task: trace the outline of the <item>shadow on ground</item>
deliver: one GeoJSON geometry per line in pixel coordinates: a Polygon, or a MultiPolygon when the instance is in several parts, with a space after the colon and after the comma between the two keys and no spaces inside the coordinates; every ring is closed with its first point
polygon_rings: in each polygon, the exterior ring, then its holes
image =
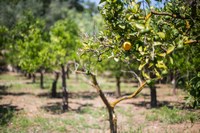
{"type": "Polygon", "coordinates": [[[33,95],[33,93],[25,92],[9,92],[6,90],[12,86],[2,85],[0,85],[0,99],[2,99],[2,96],[10,95],[14,96],[18,96],[29,95],[33,95]]]}
{"type": "Polygon", "coordinates": [[[0,105],[0,119],[1,117],[0,122],[0,126],[2,126],[7,125],[14,116],[14,115],[16,112],[17,111],[21,110],[16,108],[18,107],[16,106],[14,106],[10,104],[2,104],[4,105],[0,105]]]}
{"type": "MultiPolygon", "coordinates": [[[[49,113],[54,114],[60,114],[64,113],[62,109],[62,103],[60,102],[56,102],[54,103],[49,103],[46,105],[41,107],[42,110],[44,110],[49,113]]],[[[84,107],[88,107],[88,106],[90,107],[94,105],[90,104],[87,104],[89,103],[83,104],[76,102],[69,102],[69,107],[68,111],[73,111],[78,113],[82,113],[82,108],[84,107]],[[77,108],[72,108],[71,109],[70,104],[76,104],[77,106],[77,108]]]]}
{"type": "MultiPolygon", "coordinates": [[[[98,95],[96,92],[92,92],[86,91],[84,92],[70,92],[68,97],[71,99],[83,98],[84,99],[93,99],[99,96],[98,95]]],[[[51,95],[51,93],[47,92],[43,93],[41,93],[36,96],[41,97],[47,97],[52,98],[51,95]]],[[[62,98],[62,92],[59,92],[55,98],[62,98]]]]}
{"type": "Polygon", "coordinates": [[[5,91],[10,87],[5,85],[0,85],[0,99],[2,99],[1,95],[2,95],[7,92],[5,91]]]}
{"type": "MultiPolygon", "coordinates": [[[[182,102],[175,102],[169,101],[171,102],[167,101],[157,101],[157,107],[155,108],[160,108],[166,106],[169,108],[173,109],[174,108],[185,109],[187,109],[185,108],[190,109],[184,105],[186,104],[182,102]],[[180,106],[177,106],[178,105],[180,106]]],[[[139,101],[141,102],[133,103],[129,103],[131,104],[138,107],[143,107],[149,109],[151,108],[150,103],[151,102],[145,101],[139,101]]]]}

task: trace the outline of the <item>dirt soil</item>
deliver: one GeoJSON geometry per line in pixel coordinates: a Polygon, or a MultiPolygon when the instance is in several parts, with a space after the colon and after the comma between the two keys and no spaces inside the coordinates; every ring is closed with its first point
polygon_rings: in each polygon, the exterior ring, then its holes
{"type": "MultiPolygon", "coordinates": [[[[149,89],[145,87],[139,96],[133,99],[124,101],[117,105],[123,109],[129,109],[130,113],[133,114],[131,118],[133,123],[133,127],[139,125],[143,125],[141,124],[145,123],[143,128],[142,126],[142,132],[147,133],[151,132],[152,133],[174,132],[179,133],[200,133],[200,123],[198,122],[194,123],[188,122],[177,124],[168,124],[157,121],[149,121],[145,120],[145,113],[151,110],[149,100],[150,102],[149,89]]],[[[38,89],[34,90],[27,88],[23,88],[16,91],[7,90],[6,95],[2,95],[0,101],[0,105],[9,104],[16,107],[16,108],[25,112],[26,116],[32,118],[32,117],[41,116],[49,118],[60,118],[66,117],[66,113],[55,113],[44,111],[42,107],[52,107],[55,105],[61,105],[63,99],[59,98],[55,98],[53,99],[48,97],[44,97],[41,95],[48,93],[49,90],[43,89],[45,90],[38,89]]],[[[175,106],[176,107],[184,108],[184,96],[182,95],[182,91],[178,90],[176,95],[172,95],[172,90],[170,85],[157,85],[157,92],[159,105],[160,107],[164,105],[171,107],[175,106]]],[[[72,95],[77,95],[72,93],[69,102],[70,109],[69,110],[73,112],[75,110],[80,110],[83,105],[91,105],[95,108],[105,108],[104,104],[98,96],[91,99],[84,98],[84,96],[87,97],[87,95],[96,95],[96,91],[91,88],[91,91],[83,92],[78,95],[84,94],[81,97],[72,95]]],[[[120,112],[116,112],[118,116],[118,126],[119,130],[126,128],[127,119],[120,112]]],[[[106,93],[106,95],[110,101],[113,101],[115,98],[106,93]]],[[[104,121],[108,121],[104,118],[99,118],[99,122],[104,121]]],[[[25,83],[31,80],[24,80],[17,82],[25,83]]],[[[96,130],[90,132],[102,132],[98,130],[96,130]]],[[[5,81],[0,80],[2,84],[5,81]]],[[[107,130],[103,132],[110,132],[107,130]]]]}

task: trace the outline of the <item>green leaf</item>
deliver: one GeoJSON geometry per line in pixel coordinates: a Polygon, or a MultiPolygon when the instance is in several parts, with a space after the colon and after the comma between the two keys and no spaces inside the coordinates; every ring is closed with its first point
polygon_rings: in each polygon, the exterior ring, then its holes
{"type": "Polygon", "coordinates": [[[162,43],[160,42],[154,42],[153,45],[156,46],[162,45],[162,43]]]}
{"type": "Polygon", "coordinates": [[[118,26],[122,29],[125,29],[125,26],[124,25],[120,25],[118,26]]]}
{"type": "Polygon", "coordinates": [[[161,39],[165,39],[165,33],[163,32],[158,32],[157,34],[161,39]]]}
{"type": "Polygon", "coordinates": [[[141,30],[145,29],[145,26],[143,24],[135,23],[136,28],[140,29],[141,30]]]}
{"type": "Polygon", "coordinates": [[[138,70],[142,70],[142,69],[147,63],[146,62],[144,63],[139,65],[139,66],[138,70]]]}
{"type": "Polygon", "coordinates": [[[153,70],[155,71],[155,75],[159,78],[161,78],[161,76],[159,72],[158,72],[156,68],[153,70]]]}
{"type": "Polygon", "coordinates": [[[168,68],[166,66],[163,62],[163,60],[159,61],[158,61],[156,65],[157,68],[166,69],[168,68]]]}
{"type": "Polygon", "coordinates": [[[137,13],[140,7],[141,2],[135,3],[136,2],[132,2],[131,4],[133,7],[132,11],[133,13],[137,13]]]}
{"type": "Polygon", "coordinates": [[[144,78],[149,79],[150,79],[149,75],[143,71],[142,70],[142,74],[144,78]]]}
{"type": "Polygon", "coordinates": [[[150,17],[145,23],[145,25],[146,29],[150,29],[150,25],[151,19],[150,17]]]}
{"type": "Polygon", "coordinates": [[[175,46],[171,46],[171,48],[170,46],[166,52],[168,54],[172,52],[173,50],[174,52],[175,46]]]}
{"type": "Polygon", "coordinates": [[[173,65],[173,58],[171,57],[169,57],[171,65],[172,63],[173,65]]]}
{"type": "Polygon", "coordinates": [[[143,50],[142,46],[141,46],[137,49],[141,52],[143,51],[143,50]]]}
{"type": "Polygon", "coordinates": [[[161,57],[165,57],[166,55],[166,53],[158,53],[157,55],[161,57]]]}

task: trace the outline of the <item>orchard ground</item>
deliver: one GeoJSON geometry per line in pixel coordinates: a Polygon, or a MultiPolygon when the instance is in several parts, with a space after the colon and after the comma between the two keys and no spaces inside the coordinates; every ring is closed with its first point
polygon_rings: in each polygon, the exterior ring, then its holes
{"type": "MultiPolygon", "coordinates": [[[[57,98],[50,98],[50,91],[53,75],[49,74],[45,74],[45,89],[39,89],[39,76],[36,83],[32,84],[30,80],[20,74],[12,73],[4,73],[0,75],[0,132],[5,133],[19,132],[22,133],[31,133],[35,132],[42,133],[55,133],[66,132],[73,133],[77,132],[84,133],[90,132],[91,133],[104,133],[109,132],[109,128],[108,115],[105,106],[97,94],[94,88],[93,88],[82,79],[88,78],[78,74],[78,81],[75,75],[71,74],[69,80],[67,81],[70,94],[69,103],[69,111],[63,113],[61,110],[62,99],[61,94],[61,81],[58,82],[58,92],[59,94],[57,98]]],[[[172,95],[172,86],[170,85],[157,84],[157,96],[159,107],[155,109],[150,109],[149,100],[150,102],[149,88],[144,88],[140,94],[140,95],[133,99],[124,101],[118,104],[115,111],[118,118],[118,131],[121,133],[136,133],[140,132],[157,133],[169,132],[178,133],[186,132],[187,133],[200,133],[200,110],[196,110],[187,108],[184,103],[184,98],[186,95],[184,91],[180,89],[177,90],[177,95],[172,95]]],[[[114,94],[115,90],[115,80],[111,78],[107,78],[97,77],[102,88],[109,100],[113,101],[115,98],[114,94]]],[[[129,94],[137,88],[137,84],[130,80],[122,81],[122,95],[129,94]]]]}

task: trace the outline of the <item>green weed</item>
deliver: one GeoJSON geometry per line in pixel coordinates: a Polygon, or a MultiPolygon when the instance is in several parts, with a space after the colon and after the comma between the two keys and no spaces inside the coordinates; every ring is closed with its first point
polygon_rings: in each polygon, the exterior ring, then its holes
{"type": "Polygon", "coordinates": [[[181,123],[187,121],[193,122],[199,120],[200,116],[197,114],[192,112],[181,110],[180,110],[176,108],[171,109],[165,106],[159,109],[153,109],[151,112],[151,113],[146,114],[146,119],[149,121],[157,121],[157,120],[161,122],[172,124],[177,123],[181,123]]]}

